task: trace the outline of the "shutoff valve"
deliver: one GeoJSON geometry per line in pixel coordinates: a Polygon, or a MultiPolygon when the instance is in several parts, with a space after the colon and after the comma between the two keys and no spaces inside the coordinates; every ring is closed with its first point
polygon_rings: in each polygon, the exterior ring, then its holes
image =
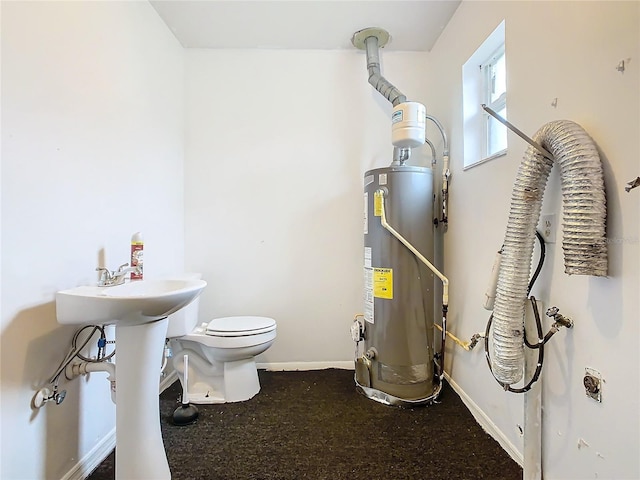
{"type": "Polygon", "coordinates": [[[554,320],[558,326],[563,326],[567,328],[573,328],[573,321],[559,313],[559,309],[555,306],[550,308],[546,311],[546,315],[554,320]]]}

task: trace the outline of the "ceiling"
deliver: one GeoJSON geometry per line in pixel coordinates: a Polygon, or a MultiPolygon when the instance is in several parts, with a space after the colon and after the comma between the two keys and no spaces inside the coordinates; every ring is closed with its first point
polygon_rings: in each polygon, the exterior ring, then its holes
{"type": "Polygon", "coordinates": [[[185,48],[218,48],[222,49],[243,48],[287,49],[352,49],[351,38],[356,31],[369,27],[380,27],[390,32],[391,40],[385,48],[390,50],[407,51],[429,51],[460,4],[460,0],[424,0],[416,1],[394,0],[342,1],[330,0],[150,0],[151,4],[185,48]]]}

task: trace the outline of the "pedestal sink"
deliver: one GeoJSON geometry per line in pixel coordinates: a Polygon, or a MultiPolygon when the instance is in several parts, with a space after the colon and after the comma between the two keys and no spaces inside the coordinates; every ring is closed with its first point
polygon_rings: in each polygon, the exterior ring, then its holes
{"type": "Polygon", "coordinates": [[[166,317],[186,306],[198,296],[206,285],[206,281],[190,279],[138,280],[110,287],[84,286],[56,292],[56,314],[59,323],[80,325],[95,324],[115,324],[116,340],[116,480],[169,480],[171,476],[161,434],[159,415],[159,392],[160,368],[168,322],[166,317]]]}

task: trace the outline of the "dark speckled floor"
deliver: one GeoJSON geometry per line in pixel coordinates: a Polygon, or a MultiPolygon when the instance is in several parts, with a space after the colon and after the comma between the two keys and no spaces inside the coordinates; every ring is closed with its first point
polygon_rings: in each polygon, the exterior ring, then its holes
{"type": "MultiPolygon", "coordinates": [[[[357,393],[354,387],[353,371],[330,369],[315,371],[291,372],[259,372],[262,391],[248,402],[216,405],[198,405],[200,416],[195,424],[178,428],[171,423],[172,413],[179,404],[180,386],[178,381],[160,396],[162,432],[173,480],[297,480],[301,479],[324,480],[429,480],[522,479],[522,470],[476,422],[455,392],[446,384],[438,404],[410,409],[389,407],[370,400],[357,393]]],[[[93,480],[114,480],[114,456],[113,452],[88,479],[93,480]]]]}

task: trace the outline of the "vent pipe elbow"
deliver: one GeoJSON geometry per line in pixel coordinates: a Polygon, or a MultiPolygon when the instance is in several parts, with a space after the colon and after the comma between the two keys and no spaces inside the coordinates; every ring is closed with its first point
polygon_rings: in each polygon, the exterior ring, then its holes
{"type": "Polygon", "coordinates": [[[365,39],[365,46],[367,63],[367,67],[369,75],[368,82],[380,93],[391,102],[394,107],[401,103],[406,102],[406,96],[390,82],[382,76],[380,68],[379,51],[379,44],[378,37],[374,36],[370,36],[365,39]]]}
{"type": "Polygon", "coordinates": [[[351,40],[353,45],[358,49],[365,50],[366,54],[367,67],[369,75],[369,83],[381,94],[395,106],[406,101],[406,96],[401,92],[390,82],[383,77],[380,70],[379,48],[384,47],[390,39],[390,35],[386,30],[375,27],[371,27],[355,32],[351,40]]]}
{"type": "MultiPolygon", "coordinates": [[[[520,166],[513,188],[509,216],[502,253],[494,309],[492,369],[497,379],[506,386],[522,380],[524,361],[524,314],[536,229],[540,215],[544,191],[554,161],[544,156],[533,147],[528,147],[520,166]]],[[[596,276],[607,276],[606,205],[603,171],[597,148],[585,130],[574,122],[564,120],[547,123],[534,135],[534,141],[550,152],[559,166],[560,170],[563,204],[563,242],[565,273],[596,276]]]]}

